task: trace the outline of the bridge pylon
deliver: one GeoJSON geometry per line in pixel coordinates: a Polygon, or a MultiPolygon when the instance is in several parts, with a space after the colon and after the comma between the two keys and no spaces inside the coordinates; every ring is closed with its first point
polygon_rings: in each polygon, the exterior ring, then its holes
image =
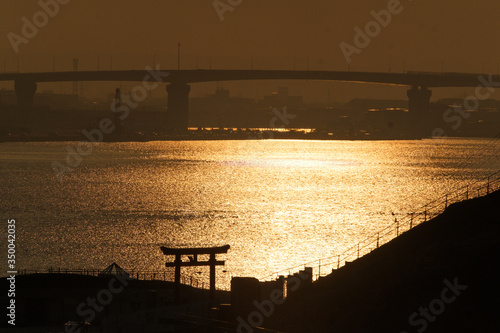
{"type": "Polygon", "coordinates": [[[168,94],[167,111],[167,115],[166,119],[167,123],[167,129],[171,131],[187,131],[188,127],[189,109],[189,98],[190,86],[183,82],[173,82],[165,86],[168,94]]]}
{"type": "Polygon", "coordinates": [[[34,99],[37,87],[37,83],[33,80],[27,79],[15,79],[15,90],[17,97],[18,106],[24,108],[29,108],[33,107],[34,103],[34,99]]]}
{"type": "Polygon", "coordinates": [[[420,86],[414,86],[406,92],[409,99],[409,104],[410,122],[411,120],[410,128],[413,128],[413,133],[411,133],[414,138],[420,139],[431,134],[427,124],[430,116],[430,99],[433,92],[426,87],[420,86]]]}

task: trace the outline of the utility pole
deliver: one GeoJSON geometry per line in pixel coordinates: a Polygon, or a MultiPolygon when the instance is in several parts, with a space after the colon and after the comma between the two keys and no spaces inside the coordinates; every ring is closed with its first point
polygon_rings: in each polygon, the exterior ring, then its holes
{"type": "Polygon", "coordinates": [[[181,48],[181,44],[179,41],[178,46],[178,70],[180,70],[180,56],[181,48]]]}
{"type": "MultiPolygon", "coordinates": [[[[73,69],[75,72],[78,71],[79,61],[79,59],[77,58],[73,58],[73,69]]],[[[73,95],[78,95],[78,83],[79,82],[75,81],[73,83],[73,95]]]]}

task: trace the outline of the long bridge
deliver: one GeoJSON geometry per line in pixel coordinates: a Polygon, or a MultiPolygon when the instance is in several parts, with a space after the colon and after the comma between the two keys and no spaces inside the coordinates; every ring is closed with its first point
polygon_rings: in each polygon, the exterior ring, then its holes
{"type": "Polygon", "coordinates": [[[204,82],[250,80],[313,80],[367,83],[410,87],[407,93],[409,101],[409,110],[417,124],[422,121],[423,116],[430,110],[431,88],[448,87],[485,87],[485,89],[500,86],[500,75],[463,73],[408,72],[404,73],[331,71],[264,70],[206,70],[202,69],[190,70],[148,70],[82,71],[19,73],[6,73],[0,74],[0,81],[14,81],[19,106],[28,107],[32,106],[38,82],[113,81],[164,82],[168,93],[167,110],[167,128],[178,129],[187,129],[190,84],[204,82]]]}

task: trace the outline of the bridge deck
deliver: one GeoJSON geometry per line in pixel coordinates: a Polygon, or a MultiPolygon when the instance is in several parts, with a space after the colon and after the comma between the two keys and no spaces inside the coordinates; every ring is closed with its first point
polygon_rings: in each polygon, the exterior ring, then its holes
{"type": "Polygon", "coordinates": [[[163,70],[159,71],[151,70],[90,71],[46,72],[24,73],[0,73],[0,81],[7,81],[26,80],[38,82],[92,81],[124,81],[175,82],[190,83],[224,81],[251,80],[316,80],[370,83],[389,85],[435,87],[475,87],[481,84],[480,77],[484,78],[484,82],[500,82],[500,75],[464,73],[441,73],[419,72],[394,73],[370,72],[324,71],[269,70],[163,70]]]}

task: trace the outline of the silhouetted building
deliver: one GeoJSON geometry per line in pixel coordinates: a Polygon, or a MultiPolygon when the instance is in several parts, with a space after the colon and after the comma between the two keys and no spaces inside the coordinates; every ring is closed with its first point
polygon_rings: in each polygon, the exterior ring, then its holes
{"type": "Polygon", "coordinates": [[[275,107],[280,109],[287,105],[288,110],[302,108],[303,104],[302,96],[289,96],[289,87],[279,87],[277,91],[272,93],[272,95],[268,96],[264,96],[263,100],[259,101],[258,104],[259,106],[268,107],[275,107]]]}
{"type": "Polygon", "coordinates": [[[189,124],[193,127],[232,127],[236,128],[259,127],[264,127],[259,120],[261,117],[256,113],[254,100],[249,98],[237,97],[230,97],[229,90],[221,88],[218,88],[215,93],[201,98],[190,98],[190,117],[189,124]]]}
{"type": "MultiPolygon", "coordinates": [[[[42,106],[47,107],[52,110],[66,110],[73,109],[82,108],[82,104],[80,99],[77,95],[67,94],[63,94],[55,93],[50,90],[46,90],[35,94],[34,101],[34,106],[42,106]]],[[[0,93],[2,102],[0,104],[11,106],[17,106],[18,102],[16,93],[14,90],[10,90],[2,89],[0,93]]]]}

